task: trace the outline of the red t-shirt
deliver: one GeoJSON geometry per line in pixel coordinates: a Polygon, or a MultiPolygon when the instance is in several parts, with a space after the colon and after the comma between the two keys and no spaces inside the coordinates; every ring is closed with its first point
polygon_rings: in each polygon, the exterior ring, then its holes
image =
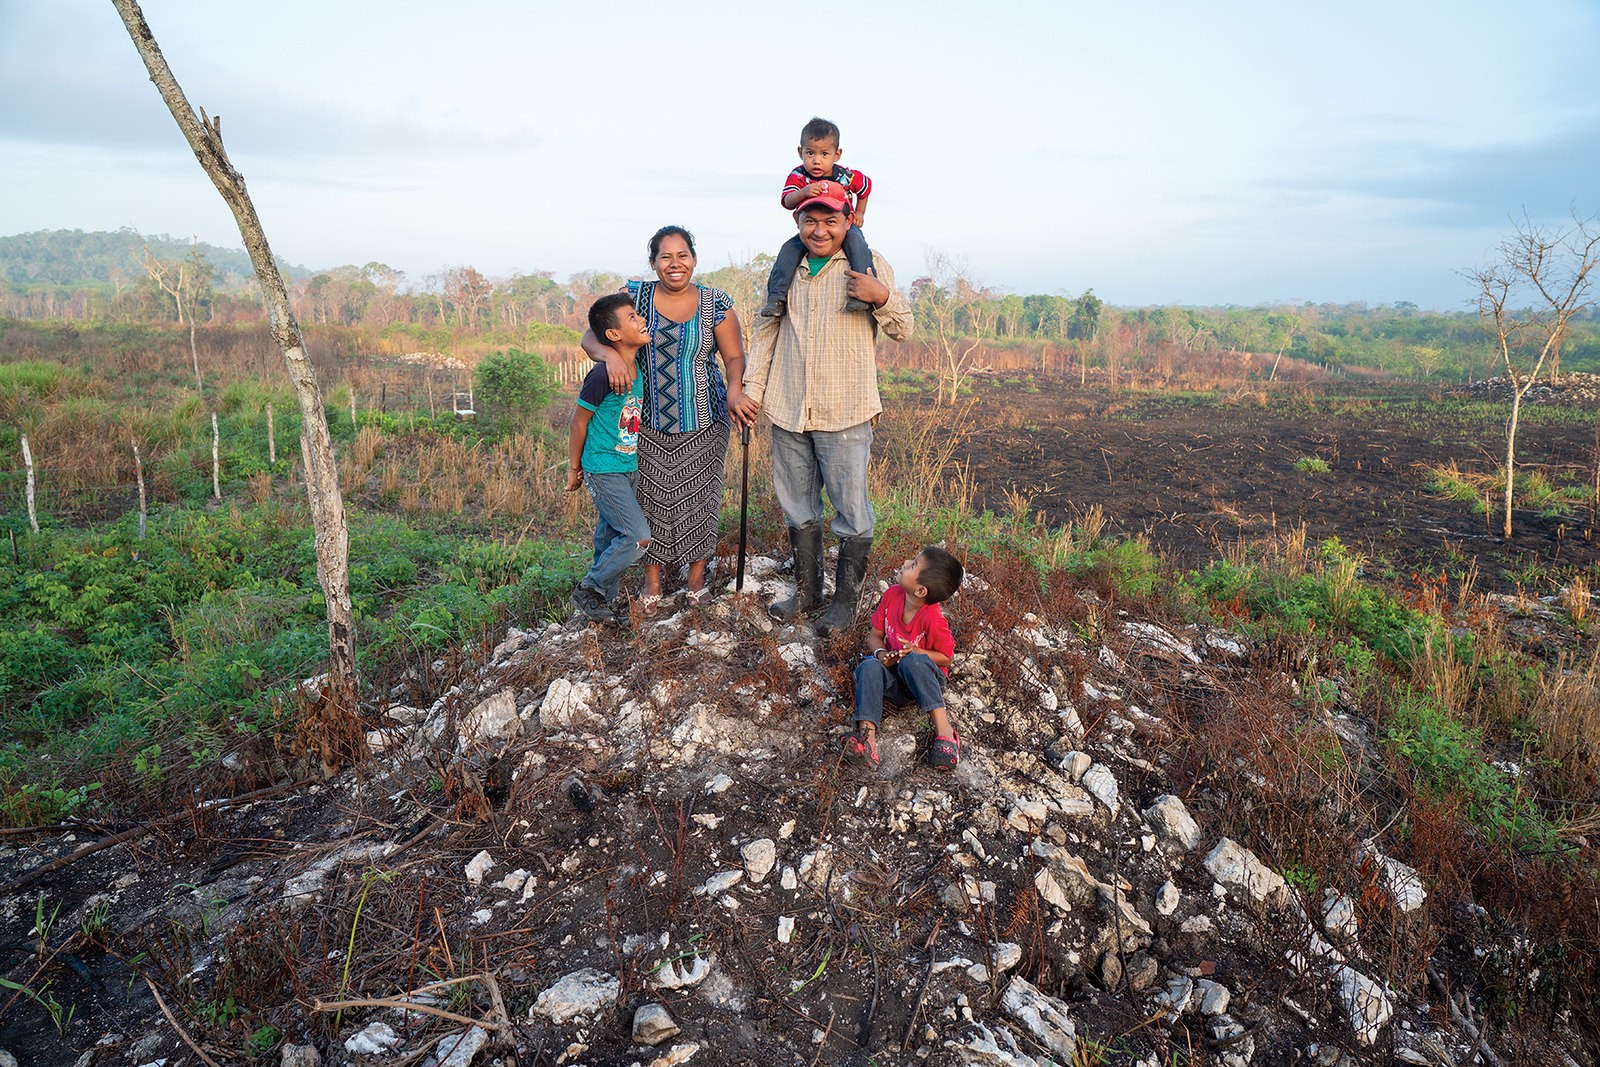
{"type": "MultiPolygon", "coordinates": [[[[871,626],[885,634],[885,642],[890,651],[912,650],[935,651],[952,657],[956,647],[940,604],[926,604],[917,611],[908,625],[904,620],[906,593],[900,585],[892,585],[884,594],[872,616],[871,626]]],[[[941,668],[947,675],[947,669],[941,668]]]]}
{"type": "Polygon", "coordinates": [[[803,166],[794,168],[787,177],[780,198],[780,202],[792,191],[805,188],[815,181],[822,180],[832,180],[845,187],[852,215],[856,209],[858,202],[870,198],[872,187],[871,179],[862,172],[852,170],[834,163],[832,173],[828,179],[814,179],[803,166]]]}

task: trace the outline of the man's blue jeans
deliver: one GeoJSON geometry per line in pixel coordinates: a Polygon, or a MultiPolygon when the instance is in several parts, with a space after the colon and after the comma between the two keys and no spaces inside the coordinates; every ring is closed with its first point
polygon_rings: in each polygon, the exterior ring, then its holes
{"type": "Polygon", "coordinates": [[[594,557],[590,568],[579,584],[599,591],[608,602],[616,597],[622,573],[643,556],[651,536],[648,523],[637,499],[638,472],[586,472],[582,476],[598,513],[594,539],[594,557]]]}
{"type": "Polygon", "coordinates": [[[874,515],[868,496],[867,474],[874,429],[869,421],[838,431],[815,431],[796,433],[774,426],[771,438],[774,489],[787,524],[794,529],[822,519],[822,492],[825,487],[836,513],[831,529],[842,539],[873,536],[874,515]]]}
{"type": "Polygon", "coordinates": [[[855,720],[880,724],[885,700],[901,705],[914,700],[925,713],[943,707],[946,677],[927,655],[921,652],[909,652],[896,666],[890,667],[873,657],[862,658],[855,671],[855,720]]]}

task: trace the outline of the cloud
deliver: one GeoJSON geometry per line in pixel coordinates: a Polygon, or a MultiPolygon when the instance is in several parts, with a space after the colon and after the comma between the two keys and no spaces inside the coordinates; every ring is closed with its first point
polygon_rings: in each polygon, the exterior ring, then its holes
{"type": "MultiPolygon", "coordinates": [[[[203,62],[175,72],[194,106],[223,116],[223,135],[230,148],[279,157],[503,155],[537,148],[541,138],[525,123],[496,126],[467,112],[422,118],[402,110],[399,102],[370,101],[364,108],[336,95],[307,98],[300,77],[272,77],[263,81],[252,71],[227,71],[203,62]]],[[[183,151],[181,136],[130,43],[98,26],[74,50],[40,47],[40,39],[29,43],[26,22],[13,8],[0,23],[0,139],[44,145],[183,151]]],[[[46,28],[33,27],[42,40],[46,28]]]]}
{"type": "Polygon", "coordinates": [[[1600,210],[1595,191],[1595,175],[1600,172],[1600,118],[1591,118],[1565,131],[1530,140],[1421,154],[1413,147],[1396,150],[1391,159],[1404,165],[1387,174],[1352,166],[1349,175],[1325,174],[1291,183],[1299,187],[1354,193],[1396,203],[1406,220],[1419,226],[1449,228],[1492,226],[1526,210],[1534,219],[1559,219],[1574,210],[1588,216],[1600,210]]]}

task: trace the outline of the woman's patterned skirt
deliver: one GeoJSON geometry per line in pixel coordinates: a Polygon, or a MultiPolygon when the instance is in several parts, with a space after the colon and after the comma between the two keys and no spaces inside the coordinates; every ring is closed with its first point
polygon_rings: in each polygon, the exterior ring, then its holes
{"type": "Polygon", "coordinates": [[[688,433],[674,434],[641,427],[638,454],[638,499],[650,525],[651,543],[643,559],[645,564],[678,565],[712,558],[716,553],[726,454],[730,436],[730,423],[724,419],[688,433]]]}

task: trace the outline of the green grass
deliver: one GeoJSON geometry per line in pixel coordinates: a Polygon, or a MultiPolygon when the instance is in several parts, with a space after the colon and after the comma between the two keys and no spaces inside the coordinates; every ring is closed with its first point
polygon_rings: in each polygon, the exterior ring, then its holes
{"type": "Polygon", "coordinates": [[[1327,461],[1320,457],[1312,456],[1305,456],[1296,460],[1294,467],[1301,472],[1312,474],[1324,474],[1329,472],[1331,468],[1327,461]]]}
{"type": "MultiPolygon", "coordinates": [[[[88,789],[67,786],[50,772],[52,755],[95,763],[178,734],[189,748],[180,758],[193,762],[226,745],[231,737],[273,727],[271,694],[317,672],[327,655],[327,635],[309,525],[299,510],[268,505],[222,512],[171,510],[156,513],[145,541],[138,541],[132,516],[95,531],[55,530],[19,537],[19,562],[0,558],[0,795],[14,797],[7,820],[22,812],[59,818],[90,800],[88,789]]],[[[361,669],[368,672],[414,653],[474,642],[510,618],[525,623],[554,616],[588,560],[582,545],[560,538],[515,540],[414,527],[392,517],[351,511],[351,581],[361,669]]]]}

